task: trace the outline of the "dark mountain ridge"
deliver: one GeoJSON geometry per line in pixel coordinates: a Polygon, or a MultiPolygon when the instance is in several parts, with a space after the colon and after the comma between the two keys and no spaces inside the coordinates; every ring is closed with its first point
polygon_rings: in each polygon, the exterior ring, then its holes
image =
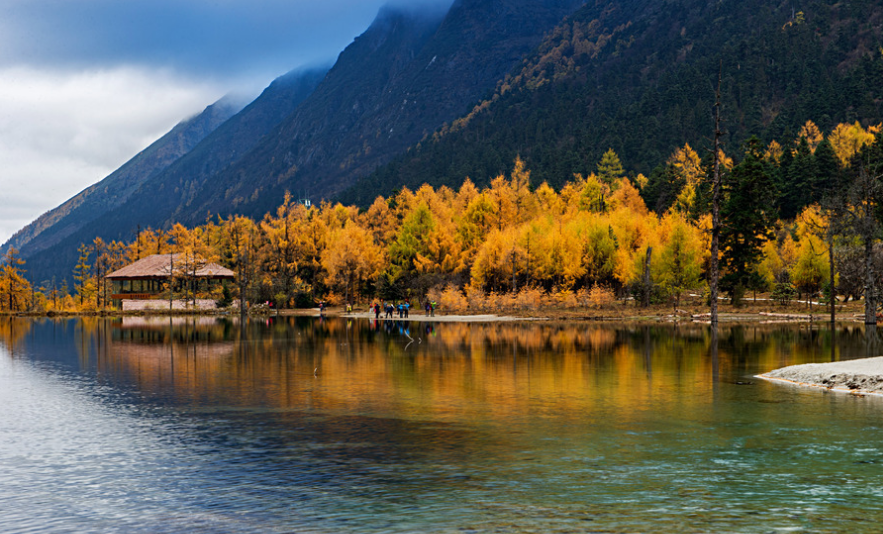
{"type": "Polygon", "coordinates": [[[339,198],[343,201],[366,205],[378,194],[401,186],[417,187],[425,181],[434,185],[458,185],[467,175],[480,185],[508,170],[519,154],[532,171],[532,182],[560,185],[575,173],[591,173],[607,148],[615,149],[629,172],[647,174],[686,142],[699,149],[707,148],[712,129],[711,112],[719,65],[723,68],[723,114],[725,119],[727,152],[738,156],[741,142],[753,134],[767,141],[792,139],[804,122],[812,119],[826,132],[839,122],[879,123],[883,98],[883,56],[880,52],[883,1],[838,2],[817,0],[800,2],[726,1],[709,3],[692,0],[642,1],[590,2],[552,32],[532,56],[500,83],[494,95],[460,120],[378,170],[339,198]]]}
{"type": "Polygon", "coordinates": [[[883,95],[883,56],[880,52],[883,0],[771,2],[758,1],[638,0],[580,2],[563,0],[458,0],[443,17],[392,9],[382,11],[369,29],[342,52],[335,66],[301,102],[259,135],[249,135],[247,144],[224,144],[252,129],[225,124],[172,166],[148,179],[123,202],[56,246],[27,259],[38,280],[70,273],[77,245],[97,236],[130,239],[137,227],[201,223],[209,215],[243,214],[258,218],[279,205],[286,190],[318,200],[335,197],[363,205],[404,185],[415,188],[424,183],[459,186],[467,175],[480,185],[509,169],[518,154],[527,161],[532,183],[562,184],[576,172],[592,172],[608,147],[618,152],[629,173],[648,173],[687,141],[699,150],[707,146],[718,66],[722,63],[727,153],[738,155],[740,142],[750,135],[787,140],[809,118],[825,130],[842,121],[879,122],[883,95]]]}
{"type": "Polygon", "coordinates": [[[259,216],[278,205],[285,191],[300,192],[315,198],[330,198],[447,122],[461,116],[493,88],[498,80],[541,42],[544,35],[583,2],[579,0],[457,0],[442,20],[416,18],[411,14],[385,9],[368,31],[345,50],[325,81],[305,103],[252,153],[218,176],[214,187],[202,189],[191,209],[192,214],[236,212],[259,216]]]}

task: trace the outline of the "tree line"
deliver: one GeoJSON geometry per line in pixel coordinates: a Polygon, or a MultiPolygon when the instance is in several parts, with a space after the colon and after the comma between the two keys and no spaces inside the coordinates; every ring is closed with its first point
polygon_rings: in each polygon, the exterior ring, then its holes
{"type": "MultiPolygon", "coordinates": [[[[0,310],[89,310],[109,307],[111,290],[104,278],[111,271],[152,254],[178,253],[192,266],[214,261],[236,272],[236,283],[207,295],[191,284],[168,285],[177,298],[212,298],[226,302],[233,298],[285,308],[312,306],[320,300],[336,303],[430,298],[454,308],[498,306],[502,295],[525,306],[551,301],[564,305],[599,305],[630,296],[638,303],[669,303],[677,308],[685,294],[707,299],[710,255],[710,189],[713,154],[700,155],[688,143],[675,151],[648,176],[627,174],[614,150],[607,150],[590,175],[576,174],[559,189],[531,182],[529,169],[517,158],[511,171],[479,189],[468,177],[458,188],[423,186],[413,191],[405,187],[363,209],[331,202],[309,207],[287,194],[277,209],[259,221],[241,216],[210,219],[193,229],[176,224],[168,230],[144,229],[130,243],[95,241],[81,246],[72,289],[47,280],[34,289],[24,278],[23,264],[11,250],[0,273],[0,310]]],[[[749,292],[769,292],[784,303],[800,296],[830,301],[833,295],[876,301],[883,254],[879,250],[883,145],[879,126],[840,124],[826,135],[808,121],[793,142],[749,140],[732,155],[719,153],[723,175],[721,254],[721,289],[737,304],[749,292]]]]}

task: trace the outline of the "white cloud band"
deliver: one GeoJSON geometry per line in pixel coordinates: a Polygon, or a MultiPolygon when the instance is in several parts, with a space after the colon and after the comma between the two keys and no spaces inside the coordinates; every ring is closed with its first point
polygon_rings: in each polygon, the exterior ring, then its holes
{"type": "Polygon", "coordinates": [[[74,73],[52,72],[26,67],[0,68],[0,243],[4,242],[16,231],[47,210],[60,204],[83,189],[103,178],[169,130],[182,119],[197,113],[220,97],[224,91],[212,84],[179,78],[170,72],[127,67],[74,73]]]}

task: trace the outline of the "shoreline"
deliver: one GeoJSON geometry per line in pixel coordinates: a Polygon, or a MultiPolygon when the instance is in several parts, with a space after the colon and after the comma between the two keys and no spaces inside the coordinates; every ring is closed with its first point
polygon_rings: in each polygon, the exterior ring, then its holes
{"type": "MultiPolygon", "coordinates": [[[[439,311],[433,316],[427,316],[422,310],[407,317],[400,318],[396,315],[388,319],[382,316],[377,319],[419,322],[581,322],[607,323],[616,322],[686,325],[710,325],[709,315],[705,309],[673,310],[669,307],[633,308],[613,308],[604,309],[573,309],[551,308],[542,313],[535,311],[464,313],[448,313],[439,311]]],[[[218,310],[165,310],[137,311],[103,310],[80,312],[0,312],[0,317],[39,318],[110,317],[185,317],[201,316],[224,317],[240,317],[238,309],[218,310]]],[[[830,324],[830,317],[826,314],[791,313],[778,311],[738,309],[730,312],[720,312],[719,319],[721,324],[796,324],[815,325],[830,324]]],[[[251,311],[247,316],[256,318],[279,317],[320,317],[319,308],[273,310],[263,309],[251,311]]],[[[325,311],[324,316],[352,319],[375,319],[373,311],[355,311],[348,313],[343,309],[336,307],[325,311]]],[[[836,320],[837,324],[864,324],[851,313],[841,313],[836,320]]]]}
{"type": "MultiPolygon", "coordinates": [[[[538,321],[550,321],[550,318],[542,317],[524,317],[492,314],[470,315],[449,314],[447,315],[434,315],[414,314],[407,317],[400,317],[394,316],[389,318],[385,318],[382,313],[380,317],[375,317],[373,313],[369,312],[357,312],[345,313],[346,312],[334,315],[326,314],[326,316],[334,316],[349,319],[363,319],[383,321],[390,320],[395,321],[418,322],[474,322],[478,323],[497,322],[538,321]]],[[[287,314],[281,314],[282,317],[287,314]]]]}
{"type": "Polygon", "coordinates": [[[760,379],[788,384],[801,387],[808,387],[858,395],[868,395],[883,396],[883,357],[873,357],[854,360],[835,362],[802,364],[785,367],[754,376],[760,379]]]}

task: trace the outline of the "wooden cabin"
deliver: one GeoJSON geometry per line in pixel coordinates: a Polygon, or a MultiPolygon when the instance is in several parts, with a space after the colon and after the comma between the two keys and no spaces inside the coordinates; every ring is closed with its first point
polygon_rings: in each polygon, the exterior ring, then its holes
{"type": "MultiPolygon", "coordinates": [[[[235,276],[232,271],[214,263],[207,263],[198,267],[195,274],[188,272],[186,277],[193,279],[184,281],[185,268],[180,254],[161,254],[146,257],[107,275],[106,279],[112,282],[112,298],[115,306],[124,310],[169,309],[168,294],[165,290],[171,282],[176,292],[181,292],[184,283],[194,284],[193,289],[198,293],[210,293],[220,285],[234,280],[235,276]],[[164,299],[164,303],[157,302],[164,299]]],[[[214,309],[215,305],[214,300],[204,299],[196,299],[196,307],[202,309],[214,309]]],[[[191,301],[172,301],[172,307],[176,309],[186,309],[191,301]]]]}

